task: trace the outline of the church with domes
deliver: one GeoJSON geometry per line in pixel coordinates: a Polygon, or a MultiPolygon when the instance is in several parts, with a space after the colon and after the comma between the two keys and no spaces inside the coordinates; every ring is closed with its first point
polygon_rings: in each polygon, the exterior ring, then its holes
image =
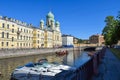
{"type": "Polygon", "coordinates": [[[60,25],[59,21],[55,20],[54,15],[52,12],[49,12],[46,16],[46,21],[42,20],[40,20],[40,26],[38,27],[36,27],[31,24],[25,23],[27,22],[20,21],[16,19],[12,18],[8,18],[7,16],[0,16],[0,34],[3,36],[0,39],[0,49],[11,49],[15,48],[13,49],[29,48],[48,48],[61,47],[62,45],[62,38],[60,29],[60,25]]]}
{"type": "Polygon", "coordinates": [[[60,28],[60,24],[58,20],[57,22],[54,18],[54,14],[51,12],[49,12],[46,16],[46,23],[45,25],[44,20],[41,20],[40,23],[40,29],[45,31],[45,35],[44,33],[45,37],[45,42],[44,47],[58,47],[62,46],[62,40],[60,28]]]}
{"type": "Polygon", "coordinates": [[[54,31],[52,30],[60,32],[60,25],[59,21],[55,21],[54,16],[52,12],[49,12],[46,17],[46,25],[44,25],[44,20],[41,20],[40,23],[40,28],[43,29],[49,30],[52,31],[54,31]],[[46,28],[44,28],[44,27],[45,27],[46,28]]]}

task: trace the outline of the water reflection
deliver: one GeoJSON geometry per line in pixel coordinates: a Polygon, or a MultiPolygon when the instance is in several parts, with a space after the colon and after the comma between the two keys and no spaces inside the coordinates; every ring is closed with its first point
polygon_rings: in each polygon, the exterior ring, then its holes
{"type": "Polygon", "coordinates": [[[91,58],[89,57],[91,56],[88,56],[87,52],[83,51],[80,52],[76,51],[73,51],[69,52],[69,53],[64,59],[65,64],[72,66],[77,68],[82,65],[91,58]]]}
{"type": "Polygon", "coordinates": [[[20,57],[10,58],[4,59],[0,59],[0,72],[2,73],[2,77],[1,75],[0,80],[8,80],[10,79],[10,75],[11,73],[16,67],[21,66],[29,62],[37,62],[40,58],[44,58],[43,57],[48,59],[49,62],[57,62],[62,64],[66,64],[68,65],[77,67],[78,65],[79,63],[79,65],[89,58],[86,54],[85,52],[75,51],[69,51],[69,54],[61,56],[58,56],[54,53],[44,54],[36,55],[28,56],[20,57]]]}

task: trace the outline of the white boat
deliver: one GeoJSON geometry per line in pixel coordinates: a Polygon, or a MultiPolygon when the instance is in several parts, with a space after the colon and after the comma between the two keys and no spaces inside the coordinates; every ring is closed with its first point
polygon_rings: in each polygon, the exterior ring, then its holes
{"type": "Polygon", "coordinates": [[[28,63],[25,65],[21,67],[16,68],[13,72],[11,76],[11,80],[67,80],[71,80],[67,78],[70,77],[68,78],[72,77],[73,76],[76,69],[72,67],[65,65],[53,63],[43,62],[34,63],[30,62],[31,63],[28,63]]]}

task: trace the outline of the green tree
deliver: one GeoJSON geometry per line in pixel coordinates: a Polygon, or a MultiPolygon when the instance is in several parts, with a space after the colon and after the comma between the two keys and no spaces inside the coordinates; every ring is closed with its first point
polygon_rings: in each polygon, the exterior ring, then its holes
{"type": "Polygon", "coordinates": [[[102,32],[103,36],[104,34],[105,43],[106,45],[110,45],[110,47],[114,44],[118,43],[117,42],[116,33],[116,28],[117,22],[113,16],[107,16],[105,19],[106,24],[102,32]]]}
{"type": "Polygon", "coordinates": [[[117,39],[120,40],[120,10],[118,13],[117,19],[118,25],[116,27],[116,31],[117,39]]]}

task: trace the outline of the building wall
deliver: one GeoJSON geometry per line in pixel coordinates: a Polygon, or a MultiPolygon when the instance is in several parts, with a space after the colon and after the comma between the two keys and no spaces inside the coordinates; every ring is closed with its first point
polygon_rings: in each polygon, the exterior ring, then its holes
{"type": "Polygon", "coordinates": [[[89,39],[91,44],[98,44],[96,45],[100,46],[104,45],[105,40],[104,42],[104,36],[100,35],[96,34],[98,35],[92,35],[89,39]]]}
{"type": "Polygon", "coordinates": [[[17,44],[16,45],[17,39],[17,34],[16,36],[17,29],[17,25],[13,23],[6,20],[4,20],[0,19],[0,48],[16,48],[17,44]]]}
{"type": "Polygon", "coordinates": [[[33,35],[33,29],[19,24],[18,21],[19,20],[15,20],[14,22],[8,19],[0,19],[0,36],[1,34],[0,40],[0,44],[1,42],[0,48],[10,48],[8,49],[17,48],[32,48],[33,47],[33,43],[32,45],[33,41],[32,39],[33,35]],[[4,37],[1,36],[4,35],[4,37]],[[4,27],[3,25],[4,23],[4,27]]]}
{"type": "Polygon", "coordinates": [[[44,48],[44,31],[39,29],[33,29],[33,48],[44,48]]]}
{"type": "Polygon", "coordinates": [[[17,37],[17,48],[33,48],[33,29],[31,28],[20,25],[17,25],[17,33],[16,31],[17,37]]]}
{"type": "Polygon", "coordinates": [[[45,48],[53,48],[53,37],[52,39],[53,35],[51,31],[45,31],[45,48]]]}
{"type": "Polygon", "coordinates": [[[73,37],[71,36],[62,36],[62,45],[65,46],[73,46],[74,45],[73,42],[73,37]]]}
{"type": "Polygon", "coordinates": [[[54,31],[53,34],[53,47],[59,47],[63,44],[62,43],[61,33],[57,31],[54,31]]]}
{"type": "Polygon", "coordinates": [[[4,17],[0,16],[0,49],[4,49],[9,48],[7,49],[18,48],[42,48],[40,47],[45,48],[53,48],[55,46],[61,46],[62,44],[62,39],[60,29],[60,23],[57,21],[55,24],[54,16],[50,11],[47,16],[47,20],[51,19],[51,21],[45,21],[50,23],[49,24],[49,25],[44,28],[44,21],[41,21],[40,24],[40,28],[35,28],[33,25],[25,23],[26,22],[22,22],[18,20],[11,18],[4,17]]]}

